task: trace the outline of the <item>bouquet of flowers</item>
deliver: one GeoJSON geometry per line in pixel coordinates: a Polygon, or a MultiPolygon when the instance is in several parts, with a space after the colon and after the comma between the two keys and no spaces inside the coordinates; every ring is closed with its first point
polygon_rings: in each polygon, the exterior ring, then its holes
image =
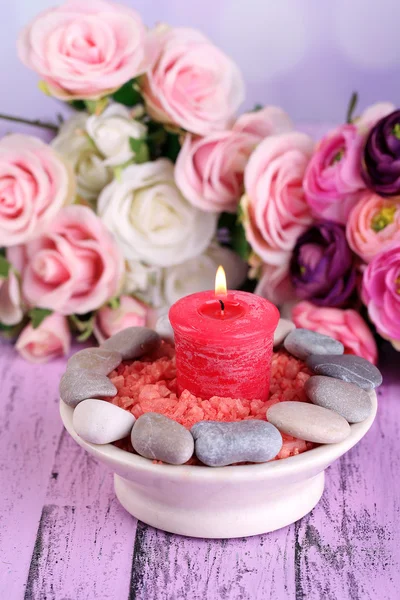
{"type": "Polygon", "coordinates": [[[70,106],[74,114],[59,125],[50,146],[32,136],[10,133],[0,141],[0,330],[15,341],[17,350],[26,358],[39,363],[69,351],[72,334],[82,341],[93,335],[100,341],[130,325],[162,326],[170,304],[189,293],[212,288],[217,266],[223,264],[231,288],[245,287],[275,302],[297,325],[331,335],[344,343],[346,350],[376,362],[377,348],[368,318],[378,332],[400,350],[400,113],[389,102],[375,105],[353,120],[351,109],[347,123],[330,132],[317,146],[307,134],[295,131],[288,115],[277,106],[260,107],[236,117],[244,96],[244,84],[236,64],[203,35],[193,29],[160,25],[148,31],[135,10],[103,0],[82,3],[73,0],[41,14],[19,34],[18,51],[22,61],[41,76],[40,89],[70,106]]]}

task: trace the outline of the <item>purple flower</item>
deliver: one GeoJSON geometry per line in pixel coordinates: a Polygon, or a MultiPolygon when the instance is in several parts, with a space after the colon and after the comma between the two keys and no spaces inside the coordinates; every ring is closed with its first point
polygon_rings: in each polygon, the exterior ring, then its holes
{"type": "Polygon", "coordinates": [[[381,119],[370,131],[364,150],[363,179],[368,187],[381,196],[392,196],[400,194],[400,110],[396,110],[387,116],[381,119]]]}
{"type": "Polygon", "coordinates": [[[326,221],[317,223],[300,236],[294,249],[290,266],[291,278],[298,298],[312,300],[315,305],[337,307],[345,305],[354,291],[356,284],[356,268],[354,262],[354,256],[348,245],[345,234],[345,229],[338,224],[326,221]]]}

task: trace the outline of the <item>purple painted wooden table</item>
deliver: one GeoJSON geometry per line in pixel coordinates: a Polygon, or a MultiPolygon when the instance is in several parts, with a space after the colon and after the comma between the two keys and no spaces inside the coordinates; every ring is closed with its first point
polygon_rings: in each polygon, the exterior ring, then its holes
{"type": "Polygon", "coordinates": [[[400,464],[400,383],[394,367],[399,358],[393,353],[384,356],[384,385],[379,391],[380,405],[377,421],[362,442],[328,470],[326,490],[320,503],[309,515],[294,525],[273,533],[246,539],[227,541],[194,540],[161,532],[134,520],[118,503],[113,494],[112,476],[72,441],[63,429],[58,411],[58,381],[65,367],[64,359],[42,366],[32,366],[20,359],[8,344],[0,344],[0,600],[260,600],[397,600],[400,596],[400,539],[398,531],[400,500],[399,470],[400,464]]]}

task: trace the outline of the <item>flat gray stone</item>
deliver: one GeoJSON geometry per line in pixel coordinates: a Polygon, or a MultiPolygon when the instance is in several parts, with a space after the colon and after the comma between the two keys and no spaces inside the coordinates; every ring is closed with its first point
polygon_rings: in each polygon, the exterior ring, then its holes
{"type": "Polygon", "coordinates": [[[270,407],[267,412],[267,420],[274,425],[282,432],[297,438],[308,441],[322,444],[337,443],[342,441],[347,438],[351,431],[350,425],[342,416],[332,411],[322,407],[302,402],[294,401],[282,401],[270,407]]]}
{"type": "Polygon", "coordinates": [[[304,360],[310,355],[341,355],[344,351],[344,347],[342,343],[328,336],[306,329],[295,329],[288,334],[284,341],[284,347],[289,353],[298,358],[304,360]]]}
{"type": "Polygon", "coordinates": [[[305,390],[309,399],[315,404],[334,411],[344,417],[350,423],[356,423],[364,421],[371,413],[372,409],[372,402],[369,394],[358,386],[344,381],[325,376],[317,376],[309,377],[305,385],[305,390]]]}
{"type": "Polygon", "coordinates": [[[111,443],[126,437],[131,433],[135,418],[130,412],[104,400],[94,399],[86,399],[79,403],[76,407],[73,413],[73,425],[76,432],[81,438],[90,443],[102,445],[111,443]]]}
{"type": "Polygon", "coordinates": [[[148,459],[159,460],[166,463],[178,465],[183,464],[192,457],[194,449],[194,441],[190,432],[184,427],[175,421],[163,415],[156,413],[146,413],[138,418],[132,430],[131,437],[132,446],[138,454],[148,459]]]}
{"type": "Polygon", "coordinates": [[[99,348],[88,348],[80,351],[71,356],[67,363],[67,368],[79,368],[107,375],[117,368],[122,361],[122,356],[119,352],[107,350],[99,348]]]}
{"type": "Polygon", "coordinates": [[[61,379],[59,390],[61,399],[68,405],[75,408],[81,401],[92,398],[114,397],[117,393],[117,389],[108,377],[99,373],[83,369],[73,368],[75,369],[68,369],[61,379]]]}
{"type": "Polygon", "coordinates": [[[285,339],[289,333],[295,329],[295,326],[293,322],[287,319],[281,318],[279,320],[277,328],[274,333],[274,341],[273,343],[275,347],[281,344],[285,339]]]}
{"type": "Polygon", "coordinates": [[[205,464],[212,467],[219,467],[244,462],[263,463],[275,458],[282,446],[282,437],[279,431],[271,424],[261,420],[245,420],[247,421],[233,422],[203,421],[197,423],[192,427],[191,432],[195,440],[195,455],[205,464]]]}
{"type": "Polygon", "coordinates": [[[328,376],[358,385],[361,389],[370,390],[375,388],[382,384],[382,376],[379,370],[373,364],[361,357],[346,354],[342,356],[331,355],[321,356],[312,355],[307,360],[307,364],[315,374],[328,376]]]}
{"type": "Polygon", "coordinates": [[[146,327],[130,327],[119,332],[108,339],[100,346],[103,349],[115,351],[119,352],[122,356],[123,360],[135,359],[152,352],[158,348],[161,342],[161,339],[158,333],[146,327]]]}

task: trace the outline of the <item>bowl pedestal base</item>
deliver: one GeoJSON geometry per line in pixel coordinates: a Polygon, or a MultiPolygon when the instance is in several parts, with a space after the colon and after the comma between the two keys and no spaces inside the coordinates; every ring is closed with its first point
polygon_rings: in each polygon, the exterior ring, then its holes
{"type": "Polygon", "coordinates": [[[115,473],[114,477],[115,493],[122,506],[133,516],[147,524],[165,531],[186,536],[206,538],[225,538],[244,537],[271,532],[293,523],[311,511],[321,498],[324,488],[324,471],[311,478],[288,484],[279,489],[264,489],[262,493],[253,493],[244,486],[239,496],[235,497],[229,485],[210,490],[206,502],[199,503],[195,485],[191,491],[186,481],[172,496],[163,494],[161,489],[155,490],[123,478],[115,473]]]}

